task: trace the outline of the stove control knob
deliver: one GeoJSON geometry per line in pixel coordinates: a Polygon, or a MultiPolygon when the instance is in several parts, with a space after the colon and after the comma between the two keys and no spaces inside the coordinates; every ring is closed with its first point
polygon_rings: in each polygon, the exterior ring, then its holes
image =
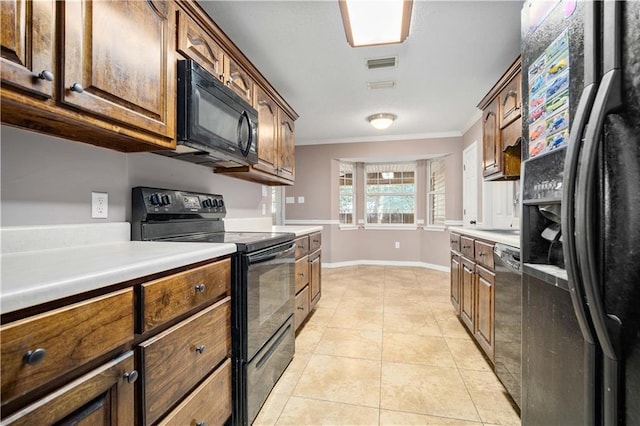
{"type": "Polygon", "coordinates": [[[169,205],[171,204],[171,200],[169,196],[169,195],[165,195],[167,194],[161,196],[161,205],[164,206],[169,205]]]}
{"type": "Polygon", "coordinates": [[[218,206],[219,207],[221,208],[224,207],[224,203],[223,199],[219,199],[217,200],[218,206]]]}
{"type": "Polygon", "coordinates": [[[156,206],[162,205],[161,204],[161,198],[159,194],[157,193],[155,193],[150,196],[150,201],[151,205],[156,206]]]}
{"type": "Polygon", "coordinates": [[[211,199],[204,199],[202,202],[202,206],[206,208],[209,208],[213,207],[211,199]]]}
{"type": "Polygon", "coordinates": [[[216,208],[219,207],[219,201],[217,199],[213,199],[211,200],[212,206],[212,207],[216,208]]]}

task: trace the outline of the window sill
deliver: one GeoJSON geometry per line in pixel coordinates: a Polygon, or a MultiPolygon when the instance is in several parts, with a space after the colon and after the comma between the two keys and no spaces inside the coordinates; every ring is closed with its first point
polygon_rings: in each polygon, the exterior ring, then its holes
{"type": "Polygon", "coordinates": [[[393,224],[388,224],[386,225],[365,225],[364,228],[366,230],[417,230],[418,228],[415,224],[407,225],[403,224],[391,225],[393,224]]]}
{"type": "Polygon", "coordinates": [[[422,230],[429,231],[443,232],[447,230],[447,227],[438,225],[430,225],[428,226],[424,226],[422,230]]]}
{"type": "Polygon", "coordinates": [[[360,228],[356,225],[346,224],[340,224],[339,226],[339,230],[349,231],[350,230],[356,230],[360,228]]]}

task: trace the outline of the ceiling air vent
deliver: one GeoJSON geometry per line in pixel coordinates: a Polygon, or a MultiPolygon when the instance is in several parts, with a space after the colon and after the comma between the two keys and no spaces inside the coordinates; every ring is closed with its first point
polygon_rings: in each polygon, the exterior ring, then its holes
{"type": "Polygon", "coordinates": [[[369,90],[384,89],[394,88],[395,86],[395,81],[391,80],[387,80],[389,81],[383,81],[367,82],[367,86],[369,90]]]}
{"type": "Polygon", "coordinates": [[[398,56],[393,56],[395,57],[375,58],[366,60],[366,65],[368,69],[377,69],[382,68],[397,67],[397,62],[398,56]]]}

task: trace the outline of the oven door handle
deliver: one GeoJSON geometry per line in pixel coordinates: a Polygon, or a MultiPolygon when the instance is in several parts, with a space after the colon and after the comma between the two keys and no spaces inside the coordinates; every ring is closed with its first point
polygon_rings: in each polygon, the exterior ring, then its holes
{"type": "Polygon", "coordinates": [[[280,251],[263,254],[248,255],[248,261],[249,265],[252,265],[266,262],[280,258],[289,256],[291,254],[295,251],[295,243],[292,242],[290,246],[284,250],[280,251]]]}

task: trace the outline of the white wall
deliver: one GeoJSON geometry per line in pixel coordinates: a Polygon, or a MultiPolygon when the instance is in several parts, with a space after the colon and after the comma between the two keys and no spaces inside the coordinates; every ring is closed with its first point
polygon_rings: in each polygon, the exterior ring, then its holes
{"type": "Polygon", "coordinates": [[[263,199],[261,185],[214,174],[211,169],[149,153],[127,154],[72,141],[2,125],[0,129],[1,183],[1,226],[116,222],[131,221],[131,188],[139,185],[223,194],[228,210],[227,217],[261,217],[261,206],[264,202],[270,215],[269,195],[263,199]],[[109,196],[109,219],[91,219],[91,191],[107,192],[109,196]]]}

